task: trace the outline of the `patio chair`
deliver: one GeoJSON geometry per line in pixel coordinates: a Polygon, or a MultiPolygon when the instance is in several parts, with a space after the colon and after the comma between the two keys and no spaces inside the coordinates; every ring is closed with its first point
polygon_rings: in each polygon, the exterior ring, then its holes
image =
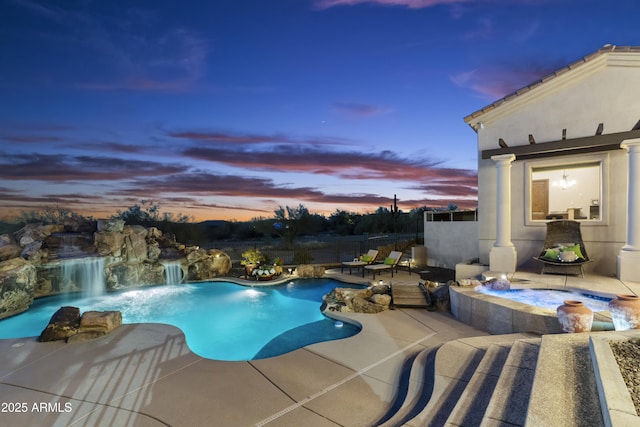
{"type": "MultiPolygon", "coordinates": [[[[349,267],[349,274],[351,275],[353,266],[359,269],[367,265],[374,263],[377,257],[379,251],[374,249],[370,249],[366,254],[362,255],[356,260],[342,262],[341,273],[343,273],[344,267],[349,267]]],[[[364,270],[363,273],[364,276],[364,270]]]]}
{"type": "Polygon", "coordinates": [[[397,266],[403,253],[399,251],[392,251],[386,259],[381,263],[366,265],[363,270],[363,278],[364,276],[364,270],[371,270],[373,274],[373,281],[375,278],[376,272],[381,272],[387,270],[391,270],[391,277],[393,277],[394,269],[397,271],[397,266]]]}
{"type": "Polygon", "coordinates": [[[571,220],[560,220],[547,222],[547,232],[543,249],[539,256],[533,258],[542,263],[542,269],[541,274],[550,273],[580,275],[584,277],[583,265],[591,261],[588,256],[581,234],[579,222],[571,220]]]}

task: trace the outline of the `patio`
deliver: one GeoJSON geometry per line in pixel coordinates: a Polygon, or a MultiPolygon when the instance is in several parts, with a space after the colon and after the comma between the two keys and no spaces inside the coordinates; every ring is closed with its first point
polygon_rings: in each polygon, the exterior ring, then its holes
{"type": "MultiPolygon", "coordinates": [[[[338,316],[362,323],[363,331],[350,339],[320,343],[274,358],[244,362],[225,362],[203,359],[190,352],[180,331],[172,326],[153,324],[124,325],[108,336],[90,342],[75,344],[53,343],[36,343],[35,338],[0,340],[0,391],[10,399],[2,420],[11,425],[93,426],[100,425],[153,426],[167,425],[273,426],[363,426],[376,425],[390,417],[398,404],[399,395],[410,392],[409,364],[422,350],[439,347],[450,341],[472,337],[488,337],[488,333],[462,323],[448,313],[403,308],[372,315],[345,313],[338,316]]],[[[616,279],[588,275],[584,278],[546,275],[541,276],[532,272],[517,272],[512,279],[527,280],[529,286],[568,287],[615,294],[640,292],[640,283],[624,283],[616,279]]],[[[394,285],[416,285],[420,277],[401,270],[392,279],[394,285]]],[[[334,268],[327,275],[347,281],[363,281],[358,275],[342,274],[334,268]]],[[[388,273],[380,277],[386,282],[391,278],[388,273]]]]}

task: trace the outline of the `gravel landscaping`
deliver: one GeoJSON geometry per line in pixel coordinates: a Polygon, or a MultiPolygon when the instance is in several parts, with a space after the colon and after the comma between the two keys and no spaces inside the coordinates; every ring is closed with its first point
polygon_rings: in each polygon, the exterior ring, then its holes
{"type": "Polygon", "coordinates": [[[625,383],[627,386],[634,404],[637,413],[640,414],[640,367],[637,362],[640,361],[640,339],[630,339],[630,340],[610,342],[610,346],[618,364],[625,383]]]}

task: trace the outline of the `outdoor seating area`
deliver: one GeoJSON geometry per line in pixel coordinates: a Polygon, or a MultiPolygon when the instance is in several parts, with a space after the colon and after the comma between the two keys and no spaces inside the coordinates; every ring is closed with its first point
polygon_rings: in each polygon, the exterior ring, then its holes
{"type": "Polygon", "coordinates": [[[580,226],[580,222],[572,220],[559,220],[547,222],[547,231],[543,249],[540,255],[533,258],[542,263],[542,269],[541,274],[550,273],[579,275],[584,277],[583,265],[590,262],[582,237],[580,226]]]}
{"type": "Polygon", "coordinates": [[[391,272],[391,277],[395,276],[394,275],[394,270],[397,271],[398,264],[402,257],[403,253],[399,251],[391,251],[389,255],[381,262],[364,266],[363,275],[364,278],[364,270],[368,270],[372,272],[372,280],[375,280],[376,275],[388,270],[391,272]]]}
{"type": "MultiPolygon", "coordinates": [[[[375,262],[378,255],[379,251],[374,249],[370,249],[366,254],[362,255],[358,258],[354,258],[352,261],[348,261],[342,262],[341,272],[344,272],[344,267],[348,267],[350,276],[352,273],[352,268],[356,268],[359,271],[363,267],[367,265],[371,264],[375,262]]],[[[363,272],[363,278],[364,276],[364,270],[363,272]]]]}

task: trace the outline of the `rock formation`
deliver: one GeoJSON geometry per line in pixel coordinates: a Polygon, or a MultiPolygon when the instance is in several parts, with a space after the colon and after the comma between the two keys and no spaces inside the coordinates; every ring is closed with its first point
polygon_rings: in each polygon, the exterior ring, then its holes
{"type": "Polygon", "coordinates": [[[336,288],[323,297],[325,303],[324,309],[332,311],[367,313],[379,313],[389,308],[391,302],[390,289],[387,285],[373,285],[366,288],[336,288]]]}
{"type": "Polygon", "coordinates": [[[36,282],[36,268],[29,262],[21,258],[14,258],[6,261],[0,262],[0,319],[6,317],[14,315],[24,311],[32,304],[34,297],[34,286],[36,282]]]}
{"type": "Polygon", "coordinates": [[[63,340],[70,342],[80,342],[106,335],[118,327],[122,324],[122,316],[120,311],[106,311],[102,312],[94,311],[87,311],[80,316],[80,309],[76,307],[65,306],[56,311],[39,337],[37,341],[44,342],[63,340]]]}
{"type": "Polygon", "coordinates": [[[206,280],[226,275],[231,268],[231,259],[227,254],[216,249],[205,250],[195,246],[188,246],[178,243],[173,235],[154,227],[148,228],[136,225],[127,225],[121,220],[100,220],[96,222],[73,222],[58,225],[29,224],[12,235],[0,235],[0,319],[26,310],[37,297],[83,290],[86,284],[69,278],[64,271],[72,262],[89,257],[104,259],[104,276],[107,290],[113,290],[166,283],[166,265],[170,262],[180,264],[183,280],[191,281],[206,280]]]}

